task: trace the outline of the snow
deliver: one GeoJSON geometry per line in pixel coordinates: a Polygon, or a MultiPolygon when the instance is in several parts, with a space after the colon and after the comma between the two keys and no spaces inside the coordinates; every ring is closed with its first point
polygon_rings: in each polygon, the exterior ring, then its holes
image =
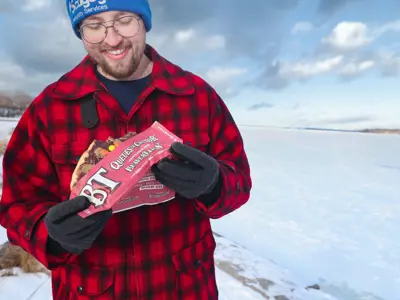
{"type": "Polygon", "coordinates": [[[8,119],[14,121],[4,121],[5,118],[1,118],[0,116],[0,125],[1,123],[0,130],[0,139],[2,139],[9,138],[11,133],[15,126],[18,119],[8,119]]]}
{"type": "MultiPolygon", "coordinates": [[[[396,237],[400,224],[400,187],[399,183],[400,161],[398,157],[400,150],[400,136],[339,132],[241,127],[251,167],[253,186],[251,198],[248,203],[235,212],[221,219],[211,220],[218,245],[216,255],[217,277],[221,300],[262,299],[277,299],[306,300],[400,300],[400,240],[396,237]],[[305,288],[314,284],[320,284],[322,291],[305,288]]],[[[0,299],[50,299],[51,289],[49,280],[45,274],[22,274],[14,277],[0,277],[0,299]],[[23,285],[27,290],[17,289],[23,285]]],[[[0,134],[7,135],[11,124],[3,121],[0,134]]],[[[7,240],[4,232],[0,230],[0,242],[7,240]]]]}
{"type": "Polygon", "coordinates": [[[242,246],[231,241],[215,232],[215,237],[218,245],[215,257],[216,263],[218,270],[219,285],[225,292],[227,299],[269,299],[266,297],[273,297],[284,296],[288,299],[307,300],[339,300],[336,298],[312,289],[304,289],[311,284],[299,276],[269,260],[260,256],[256,255],[251,251],[242,246]],[[240,289],[233,287],[227,290],[228,284],[225,283],[226,277],[226,273],[241,283],[240,289]],[[240,295],[238,292],[247,294],[240,295]],[[254,295],[250,294],[252,291],[254,295]]]}
{"type": "Polygon", "coordinates": [[[52,300],[51,291],[51,286],[50,277],[41,273],[39,274],[27,274],[21,273],[17,276],[11,277],[0,277],[0,299],[27,300],[52,300]]]}
{"type": "Polygon", "coordinates": [[[324,290],[333,294],[340,299],[400,299],[400,239],[396,238],[400,224],[400,187],[399,183],[400,159],[400,136],[354,133],[247,128],[242,128],[251,165],[254,185],[250,201],[239,210],[220,220],[213,221],[214,230],[250,249],[256,254],[272,259],[280,265],[302,276],[323,286],[324,290]]]}

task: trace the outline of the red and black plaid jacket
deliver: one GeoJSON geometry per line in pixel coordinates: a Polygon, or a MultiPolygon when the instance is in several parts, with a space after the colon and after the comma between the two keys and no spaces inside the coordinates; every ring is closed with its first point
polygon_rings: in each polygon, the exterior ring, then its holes
{"type": "Polygon", "coordinates": [[[218,298],[213,255],[216,246],[210,225],[210,218],[219,218],[237,209],[248,201],[251,187],[250,170],[241,135],[224,103],[213,89],[199,77],[182,69],[163,58],[149,45],[145,53],[155,62],[148,86],[138,98],[128,116],[96,77],[93,62],[87,57],[75,68],[47,87],[32,103],[21,118],[8,144],[3,161],[3,189],[0,210],[0,224],[6,228],[10,242],[24,248],[52,271],[53,298],[57,300],[90,299],[180,300],[203,299],[211,300],[218,298]],[[190,200],[178,197],[169,202],[154,206],[145,206],[113,215],[91,248],[80,255],[50,255],[46,250],[47,232],[42,218],[51,206],[68,199],[71,176],[80,156],[94,139],[104,140],[111,136],[120,136],[129,131],[141,132],[157,121],[191,145],[208,153],[218,160],[223,178],[223,186],[220,198],[209,207],[197,200],[190,200]],[[95,97],[99,120],[98,125],[89,129],[83,125],[79,99],[91,94],[95,97]]]}

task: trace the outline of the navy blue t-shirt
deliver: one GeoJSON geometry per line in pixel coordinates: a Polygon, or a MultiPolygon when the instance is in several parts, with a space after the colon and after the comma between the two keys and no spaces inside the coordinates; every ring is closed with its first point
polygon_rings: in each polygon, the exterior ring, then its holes
{"type": "Polygon", "coordinates": [[[96,70],[97,76],[101,82],[105,85],[112,96],[117,99],[117,100],[126,113],[128,115],[132,107],[140,93],[142,92],[146,85],[150,75],[140,79],[131,81],[117,81],[111,80],[105,77],[96,70]]]}

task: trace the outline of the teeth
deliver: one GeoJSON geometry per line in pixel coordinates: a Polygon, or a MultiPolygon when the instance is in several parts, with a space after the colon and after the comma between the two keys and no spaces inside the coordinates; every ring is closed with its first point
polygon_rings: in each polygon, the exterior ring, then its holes
{"type": "Polygon", "coordinates": [[[118,55],[124,52],[125,49],[119,49],[117,50],[107,50],[107,52],[113,55],[118,55]]]}

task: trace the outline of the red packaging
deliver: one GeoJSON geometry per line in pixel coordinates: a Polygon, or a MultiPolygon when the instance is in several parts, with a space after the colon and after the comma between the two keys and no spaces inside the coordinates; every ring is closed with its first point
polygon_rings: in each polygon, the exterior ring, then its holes
{"type": "Polygon", "coordinates": [[[150,128],[130,138],[122,143],[91,168],[76,184],[71,191],[70,199],[80,195],[86,196],[92,204],[89,208],[77,214],[84,218],[98,212],[112,208],[114,214],[115,213],[145,205],[153,205],[168,201],[175,197],[175,192],[158,182],[154,177],[149,168],[160,160],[170,155],[169,148],[173,142],[182,142],[182,140],[169,131],[159,123],[155,122],[150,128]]]}

